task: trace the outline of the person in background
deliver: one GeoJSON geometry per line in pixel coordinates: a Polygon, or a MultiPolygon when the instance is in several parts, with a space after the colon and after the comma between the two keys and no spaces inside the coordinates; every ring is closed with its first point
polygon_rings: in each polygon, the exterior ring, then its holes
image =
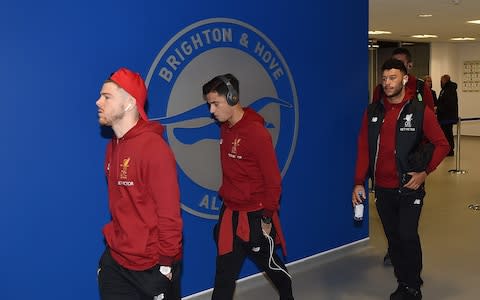
{"type": "Polygon", "coordinates": [[[182,252],[182,221],[180,213],[180,198],[176,172],[176,162],[172,152],[162,136],[163,128],[159,123],[149,121],[144,110],[147,95],[147,91],[143,80],[139,74],[125,68],[120,68],[104,82],[97,101],[99,124],[113,128],[114,136],[107,146],[105,164],[111,220],[103,229],[106,244],[106,248],[99,262],[98,279],[101,300],[180,300],[180,264],[182,252]]]}
{"type": "Polygon", "coordinates": [[[367,198],[364,185],[367,178],[372,180],[376,198],[375,202],[387,239],[389,252],[399,287],[390,295],[390,300],[415,300],[422,299],[421,287],[423,283],[421,276],[422,264],[422,253],[418,227],[425,191],[424,183],[427,175],[433,172],[449,151],[449,146],[432,110],[417,100],[414,91],[405,87],[409,78],[404,63],[396,59],[389,59],[382,65],[382,83],[384,95],[381,99],[370,104],[364,114],[358,141],[358,149],[354,185],[352,193],[352,205],[361,204],[367,198]]]}
{"type": "Polygon", "coordinates": [[[436,109],[438,99],[436,93],[436,91],[432,89],[432,79],[430,75],[425,75],[423,79],[425,86],[429,87],[432,95],[434,104],[434,108],[436,109]]]}
{"type": "Polygon", "coordinates": [[[441,89],[437,103],[437,118],[444,133],[451,147],[448,156],[454,156],[454,145],[453,125],[458,122],[458,108],[457,85],[455,82],[452,82],[450,77],[447,73],[441,77],[441,89]]]}
{"type": "Polygon", "coordinates": [[[236,280],[246,257],[249,256],[261,270],[265,272],[277,289],[281,300],[293,300],[291,275],[274,250],[275,244],[281,244],[285,254],[285,244],[278,215],[281,190],[281,176],[271,136],[265,125],[264,119],[251,108],[243,108],[239,101],[239,81],[231,74],[223,74],[215,77],[202,86],[203,96],[210,108],[210,112],[221,125],[220,156],[222,171],[222,184],[218,193],[223,201],[218,222],[215,228],[215,237],[217,245],[216,272],[212,300],[228,300],[233,298],[236,280]]]}

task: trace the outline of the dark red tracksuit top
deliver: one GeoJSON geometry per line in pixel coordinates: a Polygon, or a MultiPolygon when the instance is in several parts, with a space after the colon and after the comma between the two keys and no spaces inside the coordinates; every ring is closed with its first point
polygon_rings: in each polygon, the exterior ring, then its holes
{"type": "Polygon", "coordinates": [[[272,216],[273,212],[277,211],[281,192],[281,176],[270,134],[265,127],[263,118],[253,110],[245,107],[243,118],[230,128],[226,122],[221,125],[221,145],[222,183],[219,192],[226,206],[234,210],[253,210],[264,209],[264,215],[272,216]]]}
{"type": "MultiPolygon", "coordinates": [[[[375,185],[384,188],[399,188],[399,179],[397,173],[397,164],[395,156],[397,125],[397,120],[401,110],[406,101],[412,98],[413,94],[407,89],[403,102],[396,104],[391,104],[388,100],[384,100],[385,110],[385,114],[383,124],[380,131],[377,161],[376,166],[375,185]]],[[[436,168],[449,151],[450,147],[438,123],[432,110],[427,105],[424,110],[423,133],[427,140],[432,143],[435,147],[432,158],[425,172],[429,173],[436,169],[436,168]]],[[[354,181],[356,185],[363,185],[367,177],[369,168],[368,127],[367,112],[365,111],[358,139],[358,148],[356,168],[354,181]]]]}
{"type": "Polygon", "coordinates": [[[181,256],[182,246],[182,221],[180,213],[180,203],[175,160],[172,152],[162,136],[163,128],[158,122],[147,122],[141,120],[120,139],[113,138],[107,147],[105,163],[105,169],[108,182],[109,205],[112,218],[111,222],[105,225],[103,232],[112,256],[119,264],[128,269],[135,270],[146,270],[157,264],[170,266],[174,260],[181,256]]]}
{"type": "Polygon", "coordinates": [[[223,200],[226,209],[220,224],[219,249],[220,256],[231,251],[232,233],[247,241],[249,236],[250,229],[246,217],[246,212],[254,211],[263,209],[263,215],[272,217],[274,226],[277,232],[277,242],[282,244],[284,254],[286,253],[285,244],[278,216],[279,202],[281,191],[281,177],[271,136],[264,124],[264,119],[252,109],[244,107],[244,116],[232,127],[226,122],[221,125],[221,132],[220,151],[223,177],[219,193],[223,200]],[[232,232],[231,218],[232,211],[239,211],[239,223],[235,233],[232,232]]]}

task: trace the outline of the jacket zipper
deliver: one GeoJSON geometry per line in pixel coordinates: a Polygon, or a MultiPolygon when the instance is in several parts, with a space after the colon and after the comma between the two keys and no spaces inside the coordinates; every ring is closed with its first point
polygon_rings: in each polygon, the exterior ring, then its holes
{"type": "Polygon", "coordinates": [[[400,162],[397,155],[398,135],[397,133],[399,132],[399,122],[398,122],[402,114],[404,109],[410,102],[410,100],[408,100],[402,107],[397,117],[396,131],[395,140],[395,148],[394,153],[397,164],[397,174],[399,182],[399,192],[401,192],[402,184],[402,174],[400,174],[399,165],[400,167],[400,162]]]}

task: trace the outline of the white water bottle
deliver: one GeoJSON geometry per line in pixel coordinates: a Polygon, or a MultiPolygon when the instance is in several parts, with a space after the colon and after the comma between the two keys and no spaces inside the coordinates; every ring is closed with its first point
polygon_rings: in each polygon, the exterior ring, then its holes
{"type": "MultiPolygon", "coordinates": [[[[354,217],[353,217],[355,221],[362,221],[363,219],[364,211],[364,207],[365,207],[363,203],[359,203],[354,206],[354,217]]],[[[359,198],[363,199],[362,194],[363,193],[358,193],[359,198]]]]}
{"type": "Polygon", "coordinates": [[[356,204],[354,208],[354,217],[353,217],[355,221],[361,221],[363,220],[364,208],[364,204],[362,203],[358,204],[356,204]]]}

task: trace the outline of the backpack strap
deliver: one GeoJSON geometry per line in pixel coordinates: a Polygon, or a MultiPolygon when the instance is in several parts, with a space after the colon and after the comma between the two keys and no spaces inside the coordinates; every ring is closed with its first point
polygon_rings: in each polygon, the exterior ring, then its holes
{"type": "Polygon", "coordinates": [[[416,83],[416,96],[418,101],[423,102],[424,88],[424,81],[421,79],[417,78],[416,83]]]}

